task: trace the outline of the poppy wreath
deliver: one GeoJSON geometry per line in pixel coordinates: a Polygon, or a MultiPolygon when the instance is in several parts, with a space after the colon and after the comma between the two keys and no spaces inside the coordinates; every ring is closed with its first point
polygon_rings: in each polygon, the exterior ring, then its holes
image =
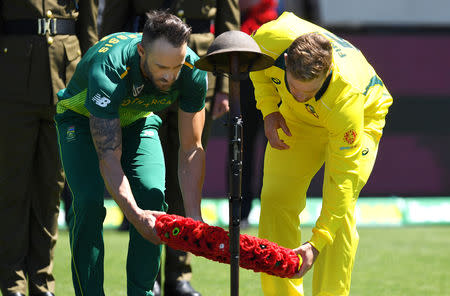
{"type": "MultiPolygon", "coordinates": [[[[211,226],[203,222],[175,215],[164,214],[157,218],[155,228],[160,239],[170,247],[174,249],[190,252],[195,255],[204,257],[211,260],[223,263],[230,264],[229,237],[229,232],[220,227],[215,226],[211,226]]],[[[268,274],[280,277],[289,278],[293,276],[301,267],[301,257],[297,256],[293,250],[280,246],[273,242],[253,236],[245,234],[240,234],[240,267],[252,270],[256,272],[264,272],[268,274]]]]}

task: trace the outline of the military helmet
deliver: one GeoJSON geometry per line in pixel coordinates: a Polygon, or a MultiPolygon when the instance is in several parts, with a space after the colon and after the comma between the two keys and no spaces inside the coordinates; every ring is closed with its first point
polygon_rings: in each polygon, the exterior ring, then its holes
{"type": "Polygon", "coordinates": [[[243,32],[239,31],[227,31],[218,36],[209,47],[205,56],[196,61],[195,66],[199,69],[216,73],[231,73],[230,64],[230,58],[233,53],[238,53],[239,59],[239,72],[242,73],[262,70],[273,65],[274,59],[268,55],[262,53],[257,43],[250,36],[243,32]]]}

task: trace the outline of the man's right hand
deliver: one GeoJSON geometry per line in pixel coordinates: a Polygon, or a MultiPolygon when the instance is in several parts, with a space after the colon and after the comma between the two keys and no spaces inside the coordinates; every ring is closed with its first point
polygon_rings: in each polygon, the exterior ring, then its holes
{"type": "Polygon", "coordinates": [[[158,217],[166,213],[162,212],[146,210],[139,211],[139,215],[136,221],[132,222],[137,231],[146,239],[156,245],[158,245],[162,243],[160,239],[157,234],[155,227],[157,217],[158,217]]]}
{"type": "Polygon", "coordinates": [[[212,119],[214,120],[220,117],[229,111],[229,99],[228,94],[219,92],[214,96],[214,101],[212,113],[212,119]]]}
{"type": "Polygon", "coordinates": [[[271,146],[276,149],[282,150],[289,149],[289,147],[283,140],[279,138],[277,130],[281,128],[287,136],[291,136],[291,133],[288,127],[284,118],[280,112],[274,112],[267,115],[264,119],[264,124],[265,134],[271,146]]]}

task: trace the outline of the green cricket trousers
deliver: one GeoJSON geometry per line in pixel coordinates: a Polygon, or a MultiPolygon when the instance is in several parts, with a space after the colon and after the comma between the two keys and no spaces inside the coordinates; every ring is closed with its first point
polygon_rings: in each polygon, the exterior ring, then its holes
{"type": "MultiPolygon", "coordinates": [[[[69,221],[72,275],[73,284],[76,295],[85,296],[99,296],[104,295],[103,287],[104,267],[104,247],[102,231],[103,222],[106,215],[106,210],[103,204],[104,198],[104,182],[100,173],[97,155],[92,139],[89,127],[89,118],[69,110],[55,116],[62,161],[66,174],[67,182],[72,193],[73,199],[72,204],[68,212],[69,221]]],[[[163,153],[158,135],[158,129],[161,124],[161,120],[156,114],[139,120],[122,128],[122,167],[129,181],[138,206],[143,209],[165,211],[167,206],[164,200],[165,180],[165,170],[163,153]]],[[[160,263],[161,246],[157,246],[146,240],[130,224],[130,236],[127,259],[127,291],[129,296],[153,295],[151,291],[160,263]]]]}

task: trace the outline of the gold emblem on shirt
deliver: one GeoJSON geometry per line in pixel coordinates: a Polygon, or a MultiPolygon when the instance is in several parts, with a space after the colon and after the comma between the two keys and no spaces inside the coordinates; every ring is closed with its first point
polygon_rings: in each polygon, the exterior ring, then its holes
{"type": "Polygon", "coordinates": [[[319,118],[319,116],[316,112],[313,106],[309,104],[305,104],[306,110],[317,118],[319,118]]]}

